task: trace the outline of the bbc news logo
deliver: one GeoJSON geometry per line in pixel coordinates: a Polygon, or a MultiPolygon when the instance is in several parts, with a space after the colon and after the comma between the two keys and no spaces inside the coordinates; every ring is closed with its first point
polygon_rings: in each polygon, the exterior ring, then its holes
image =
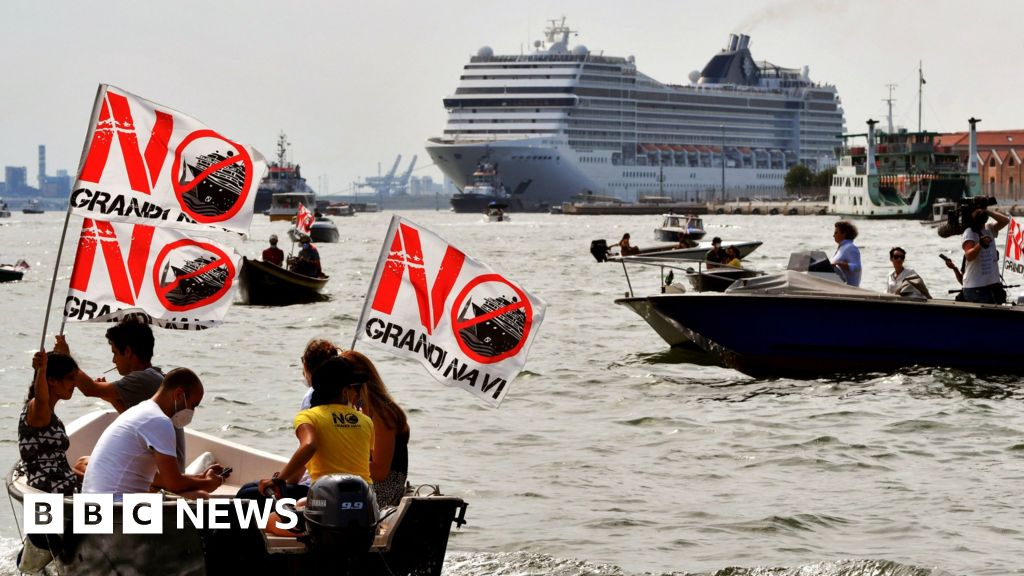
{"type": "MultiPolygon", "coordinates": [[[[213,499],[197,499],[193,504],[182,499],[176,500],[174,508],[176,529],[182,530],[190,526],[199,529],[225,529],[236,527],[248,528],[252,524],[265,530],[270,522],[271,512],[276,512],[279,518],[274,524],[277,528],[287,530],[295,527],[299,521],[293,508],[297,502],[291,498],[282,498],[274,502],[268,499],[261,502],[246,499],[217,498],[213,499]]],[[[120,534],[161,534],[164,528],[164,514],[168,507],[161,494],[124,494],[120,503],[120,534]]],[[[112,534],[118,513],[112,494],[73,494],[71,509],[73,534],[112,534]]],[[[23,506],[23,529],[26,534],[62,534],[65,530],[65,502],[62,494],[25,494],[23,506]]]]}

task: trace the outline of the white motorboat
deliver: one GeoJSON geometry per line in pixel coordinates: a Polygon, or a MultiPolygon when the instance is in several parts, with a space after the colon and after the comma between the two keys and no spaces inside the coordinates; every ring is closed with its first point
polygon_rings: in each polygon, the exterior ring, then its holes
{"type": "Polygon", "coordinates": [[[664,214],[661,226],[655,229],[654,234],[656,240],[664,242],[679,242],[698,241],[704,237],[706,233],[704,229],[702,219],[698,216],[690,215],[664,214]]]}
{"type": "MultiPolygon", "coordinates": [[[[197,529],[188,520],[178,529],[175,513],[181,497],[164,493],[163,529],[161,534],[126,534],[122,532],[120,503],[114,503],[115,523],[111,534],[73,533],[68,522],[63,533],[37,539],[52,552],[51,566],[60,574],[180,574],[196,575],[229,573],[246,574],[312,574],[329,566],[331,574],[364,575],[419,574],[437,576],[441,575],[451,524],[463,525],[467,505],[461,498],[442,495],[434,486],[427,495],[415,491],[406,495],[397,507],[382,510],[369,550],[341,552],[340,548],[307,536],[285,537],[268,535],[254,526],[219,529],[197,529]]],[[[212,499],[233,497],[243,483],[270,476],[287,462],[285,458],[186,428],[186,453],[192,457],[209,451],[219,463],[234,470],[227,482],[211,495],[212,499]]],[[[76,419],[66,427],[71,444],[66,454],[71,462],[91,452],[100,435],[117,416],[114,412],[97,411],[76,419]]],[[[26,494],[39,493],[12,469],[7,479],[8,492],[13,499],[22,502],[26,494]]],[[[65,519],[72,518],[72,498],[64,498],[65,519]]],[[[195,511],[196,501],[184,501],[195,511]]]]}
{"type": "Polygon", "coordinates": [[[297,214],[299,205],[302,205],[312,212],[316,209],[315,193],[311,192],[286,192],[273,194],[270,207],[267,213],[271,221],[286,220],[290,220],[297,214]]]}

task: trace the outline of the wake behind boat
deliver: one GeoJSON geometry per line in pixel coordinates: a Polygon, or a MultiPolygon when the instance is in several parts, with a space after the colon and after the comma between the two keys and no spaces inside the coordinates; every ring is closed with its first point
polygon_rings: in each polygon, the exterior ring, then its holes
{"type": "MultiPolygon", "coordinates": [[[[35,550],[51,561],[58,574],[297,574],[325,573],[345,575],[390,576],[401,574],[440,576],[452,523],[463,525],[467,505],[461,498],[442,495],[436,487],[427,494],[407,493],[396,508],[382,510],[382,519],[376,526],[360,527],[371,530],[372,543],[364,550],[344,550],[348,546],[331,543],[323,535],[351,536],[354,526],[326,526],[320,537],[284,537],[268,535],[253,526],[210,529],[198,529],[187,519],[180,530],[175,520],[179,496],[165,493],[162,514],[162,534],[122,534],[120,503],[114,504],[115,523],[112,534],[73,533],[69,526],[73,514],[71,498],[64,498],[65,518],[69,521],[63,533],[38,540],[50,545],[50,551],[35,550]]],[[[210,452],[219,463],[233,468],[232,483],[223,485],[211,495],[211,499],[232,498],[245,480],[268,477],[287,462],[285,458],[186,428],[186,452],[192,456],[210,452]]],[[[71,444],[66,454],[71,462],[91,452],[101,434],[118,414],[100,411],[81,416],[66,427],[71,444]]],[[[41,493],[25,484],[25,478],[12,469],[6,480],[9,495],[20,504],[27,494],[41,493]]],[[[187,505],[195,512],[196,503],[190,500],[187,505]]]]}

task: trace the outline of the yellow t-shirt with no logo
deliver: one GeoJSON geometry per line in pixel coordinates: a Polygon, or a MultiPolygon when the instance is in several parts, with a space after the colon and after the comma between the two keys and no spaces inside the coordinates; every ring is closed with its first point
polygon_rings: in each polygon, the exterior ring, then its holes
{"type": "Polygon", "coordinates": [[[374,441],[374,433],[372,419],[348,405],[328,404],[300,411],[294,420],[294,429],[303,424],[313,425],[316,434],[317,450],[306,466],[313,481],[325,475],[336,473],[358,475],[368,483],[372,483],[369,466],[370,454],[374,441]]]}

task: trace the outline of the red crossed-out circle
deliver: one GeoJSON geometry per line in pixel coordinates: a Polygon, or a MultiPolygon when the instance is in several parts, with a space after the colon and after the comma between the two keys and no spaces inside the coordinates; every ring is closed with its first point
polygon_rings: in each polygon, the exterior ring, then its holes
{"type": "Polygon", "coordinates": [[[245,148],[241,145],[225,138],[214,131],[207,129],[193,132],[186,136],[175,150],[175,161],[174,166],[181,166],[183,153],[186,147],[194,141],[200,138],[212,138],[217,139],[232,147],[237,152],[233,157],[220,161],[202,172],[187,184],[180,184],[176,178],[171,179],[172,185],[182,211],[199,223],[215,223],[230,219],[239,211],[244,204],[252,186],[253,174],[255,170],[254,163],[245,148]],[[192,212],[181,199],[182,195],[191,190],[203,180],[220,169],[238,162],[245,163],[245,181],[237,201],[230,209],[219,215],[209,216],[192,212]]]}
{"type": "Polygon", "coordinates": [[[462,352],[471,359],[482,364],[489,364],[496,363],[518,354],[529,336],[533,318],[532,306],[524,291],[503,277],[497,274],[484,274],[468,282],[458,295],[451,310],[451,322],[456,340],[462,352]],[[526,320],[524,326],[522,339],[511,349],[492,357],[479,355],[463,342],[460,331],[464,329],[521,308],[525,308],[526,320]],[[495,282],[506,285],[514,291],[518,297],[519,301],[484,315],[460,322],[458,318],[459,311],[471,291],[476,287],[485,282],[495,282]]]}
{"type": "Polygon", "coordinates": [[[154,289],[159,300],[169,311],[186,311],[214,304],[228,292],[235,277],[235,265],[224,251],[214,245],[189,239],[182,239],[168,244],[161,250],[156,259],[152,270],[154,289]],[[226,266],[228,270],[228,275],[223,287],[212,295],[194,303],[183,306],[176,305],[167,299],[167,293],[178,286],[182,278],[189,278],[200,275],[219,266],[226,266]],[[160,286],[160,270],[171,251],[179,248],[195,246],[213,254],[215,258],[213,262],[196,271],[179,278],[165,286],[160,286]]]}

